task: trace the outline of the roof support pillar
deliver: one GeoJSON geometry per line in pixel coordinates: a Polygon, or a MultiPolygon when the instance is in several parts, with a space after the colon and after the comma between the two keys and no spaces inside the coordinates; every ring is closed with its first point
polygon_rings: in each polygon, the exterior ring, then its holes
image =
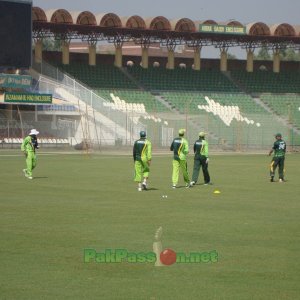
{"type": "Polygon", "coordinates": [[[148,69],[149,59],[149,55],[148,53],[149,47],[148,47],[144,45],[140,48],[142,48],[142,59],[141,64],[142,68],[147,69],[148,69]]]}
{"type": "Polygon", "coordinates": [[[115,58],[114,65],[117,67],[121,68],[122,66],[122,46],[117,45],[116,47],[115,45],[115,58]]]}
{"type": "Polygon", "coordinates": [[[279,56],[280,50],[278,49],[274,49],[273,52],[273,72],[275,73],[279,73],[280,71],[280,54],[279,56]]]}
{"type": "Polygon", "coordinates": [[[121,68],[122,66],[122,48],[124,41],[124,37],[120,36],[122,35],[118,35],[114,37],[115,53],[115,58],[114,65],[117,67],[121,68]]]}
{"type": "Polygon", "coordinates": [[[69,48],[70,42],[65,40],[63,40],[62,43],[62,64],[67,65],[69,65],[70,61],[69,56],[69,48]]]}
{"type": "Polygon", "coordinates": [[[227,57],[228,47],[221,47],[220,50],[220,71],[225,72],[227,71],[227,57]]]}
{"type": "Polygon", "coordinates": [[[172,70],[173,70],[175,65],[174,60],[175,62],[174,56],[176,45],[176,41],[172,40],[173,39],[168,39],[166,42],[166,46],[168,50],[168,60],[166,68],[172,70]]]}
{"type": "Polygon", "coordinates": [[[42,61],[42,54],[43,48],[42,39],[37,39],[35,42],[35,46],[34,59],[35,63],[41,63],[42,61]]]}
{"type": "Polygon", "coordinates": [[[91,66],[95,66],[96,64],[96,44],[90,44],[89,47],[89,65],[91,66]]]}
{"type": "Polygon", "coordinates": [[[202,47],[201,46],[197,46],[195,47],[194,48],[194,70],[199,71],[200,71],[201,67],[201,51],[202,47]]]}
{"type": "Polygon", "coordinates": [[[165,68],[172,70],[174,69],[174,50],[170,49],[168,49],[168,58],[167,67],[165,68]]]}
{"type": "Polygon", "coordinates": [[[252,49],[248,48],[247,50],[246,48],[247,54],[247,58],[246,71],[249,72],[253,72],[253,68],[254,54],[254,49],[252,49]]]}

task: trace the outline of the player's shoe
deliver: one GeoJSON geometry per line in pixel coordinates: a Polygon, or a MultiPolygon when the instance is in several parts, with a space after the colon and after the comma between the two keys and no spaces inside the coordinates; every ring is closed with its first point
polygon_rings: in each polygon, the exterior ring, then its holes
{"type": "Polygon", "coordinates": [[[212,185],[212,183],[210,182],[205,183],[203,184],[207,186],[208,185],[212,185]]]}
{"type": "Polygon", "coordinates": [[[274,182],[274,176],[271,176],[270,181],[270,182],[274,182]]]}
{"type": "Polygon", "coordinates": [[[280,183],[284,182],[284,179],[280,178],[279,180],[279,184],[280,183]]]}
{"type": "Polygon", "coordinates": [[[28,177],[26,169],[23,169],[22,171],[25,177],[28,177]]]}
{"type": "Polygon", "coordinates": [[[142,190],[142,188],[140,187],[138,187],[138,191],[141,192],[142,190]]]}
{"type": "Polygon", "coordinates": [[[191,181],[189,184],[189,187],[193,187],[195,185],[195,181],[191,181]]]}
{"type": "Polygon", "coordinates": [[[174,189],[176,189],[176,184],[173,184],[172,187],[174,189]]]}
{"type": "Polygon", "coordinates": [[[31,176],[27,176],[28,179],[33,179],[33,177],[31,176]]]}
{"type": "Polygon", "coordinates": [[[188,188],[190,188],[190,186],[191,188],[190,183],[186,183],[185,187],[188,188]]]}
{"type": "Polygon", "coordinates": [[[142,182],[144,183],[142,183],[142,188],[143,190],[147,190],[147,183],[142,182]]]}

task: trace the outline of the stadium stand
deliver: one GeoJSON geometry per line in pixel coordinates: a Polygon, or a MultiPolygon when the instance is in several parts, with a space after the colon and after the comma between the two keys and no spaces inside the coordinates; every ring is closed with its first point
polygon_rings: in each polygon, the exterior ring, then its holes
{"type": "Polygon", "coordinates": [[[181,113],[190,113],[194,111],[198,108],[198,105],[207,104],[205,100],[205,96],[209,96],[208,97],[218,101],[220,104],[230,106],[239,106],[240,110],[246,113],[266,113],[266,111],[255,103],[253,102],[252,97],[244,93],[216,93],[207,92],[209,93],[193,92],[172,92],[163,92],[162,94],[167,101],[177,107],[181,113]]]}
{"type": "Polygon", "coordinates": [[[286,118],[291,124],[295,124],[299,129],[300,127],[300,95],[291,93],[287,94],[275,94],[266,93],[260,95],[261,100],[271,108],[274,112],[276,114],[286,118]]]}
{"type": "MultiPolygon", "coordinates": [[[[63,70],[68,70],[72,76],[76,76],[103,98],[111,102],[114,108],[118,107],[123,111],[131,111],[140,112],[143,117],[144,111],[139,111],[142,106],[146,113],[141,120],[148,128],[157,128],[159,121],[162,126],[173,128],[189,126],[195,130],[202,129],[210,133],[211,145],[218,145],[227,150],[246,149],[255,149],[256,145],[266,146],[271,143],[274,132],[279,130],[286,135],[290,132],[289,124],[278,120],[274,127],[274,114],[280,118],[280,114],[266,108],[253,98],[254,95],[257,99],[259,92],[271,90],[270,97],[286,89],[285,85],[289,81],[289,86],[297,90],[298,76],[290,76],[280,75],[268,72],[258,71],[251,74],[244,71],[235,71],[224,73],[216,70],[204,69],[199,72],[194,70],[177,68],[173,70],[152,67],[145,69],[138,66],[127,67],[119,70],[113,66],[108,67],[101,64],[95,67],[78,67],[64,66],[63,70]],[[88,71],[80,75],[80,70],[92,68],[93,72],[106,74],[97,77],[98,81],[92,80],[88,71]],[[206,96],[214,102],[215,107],[208,107],[206,96]],[[108,79],[115,76],[119,79],[112,86],[108,79]],[[147,117],[147,113],[163,114],[155,118],[147,117]],[[113,94],[114,100],[112,100],[111,94],[113,94]],[[118,102],[113,103],[117,98],[118,102]]],[[[299,137],[293,137],[294,142],[299,137]]],[[[262,98],[264,105],[267,102],[262,98]]],[[[285,102],[279,104],[284,106],[285,102]]]]}
{"type": "Polygon", "coordinates": [[[170,70],[162,68],[156,68],[152,67],[148,69],[144,69],[138,66],[135,66],[127,68],[128,72],[145,87],[149,90],[160,90],[201,91],[210,91],[233,92],[238,92],[239,90],[222,72],[215,70],[207,70],[195,71],[191,69],[185,69],[177,68],[173,70],[170,70]]]}
{"type": "Polygon", "coordinates": [[[69,65],[58,64],[57,67],[63,71],[71,75],[80,81],[92,88],[95,89],[103,88],[104,89],[114,88],[119,89],[137,89],[137,87],[132,80],[131,80],[120,71],[120,69],[111,65],[104,64],[95,66],[91,66],[75,62],[69,65]]]}
{"type": "Polygon", "coordinates": [[[300,93],[300,72],[292,71],[284,71],[277,73],[266,71],[257,71],[252,73],[241,70],[236,70],[230,72],[232,78],[243,88],[250,93],[300,93]]]}

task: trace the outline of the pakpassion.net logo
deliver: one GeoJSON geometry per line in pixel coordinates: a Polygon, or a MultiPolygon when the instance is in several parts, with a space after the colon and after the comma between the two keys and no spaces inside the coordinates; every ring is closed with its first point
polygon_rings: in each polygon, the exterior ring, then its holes
{"type": "Polygon", "coordinates": [[[151,252],[130,252],[125,249],[106,249],[102,252],[98,252],[94,249],[84,249],[84,263],[123,263],[125,262],[130,263],[155,263],[155,265],[171,265],[175,263],[214,263],[218,261],[218,254],[216,250],[213,250],[209,252],[192,252],[188,253],[180,252],[176,252],[170,248],[164,250],[159,253],[151,252]]]}

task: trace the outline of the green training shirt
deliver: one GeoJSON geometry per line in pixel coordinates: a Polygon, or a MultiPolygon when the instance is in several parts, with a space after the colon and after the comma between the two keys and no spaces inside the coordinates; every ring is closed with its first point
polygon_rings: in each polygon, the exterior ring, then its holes
{"type": "Polygon", "coordinates": [[[182,137],[178,137],[174,139],[171,145],[170,150],[173,151],[174,155],[174,160],[186,160],[186,157],[189,151],[189,148],[188,143],[186,139],[182,137]]]}
{"type": "Polygon", "coordinates": [[[208,156],[208,144],[206,140],[200,138],[194,143],[194,147],[195,159],[197,159],[203,156],[207,158],[208,156]]]}
{"type": "Polygon", "coordinates": [[[139,140],[135,141],[133,148],[133,157],[134,161],[148,161],[152,159],[152,147],[151,143],[148,139],[144,138],[140,138],[139,140]]]}
{"type": "Polygon", "coordinates": [[[32,136],[27,136],[23,141],[21,147],[21,151],[31,152],[35,152],[35,148],[36,140],[35,138],[34,140],[32,136]]]}
{"type": "Polygon", "coordinates": [[[274,153],[274,157],[281,157],[285,156],[286,150],[286,145],[285,141],[284,141],[280,139],[280,140],[275,141],[273,147],[274,153]]]}

